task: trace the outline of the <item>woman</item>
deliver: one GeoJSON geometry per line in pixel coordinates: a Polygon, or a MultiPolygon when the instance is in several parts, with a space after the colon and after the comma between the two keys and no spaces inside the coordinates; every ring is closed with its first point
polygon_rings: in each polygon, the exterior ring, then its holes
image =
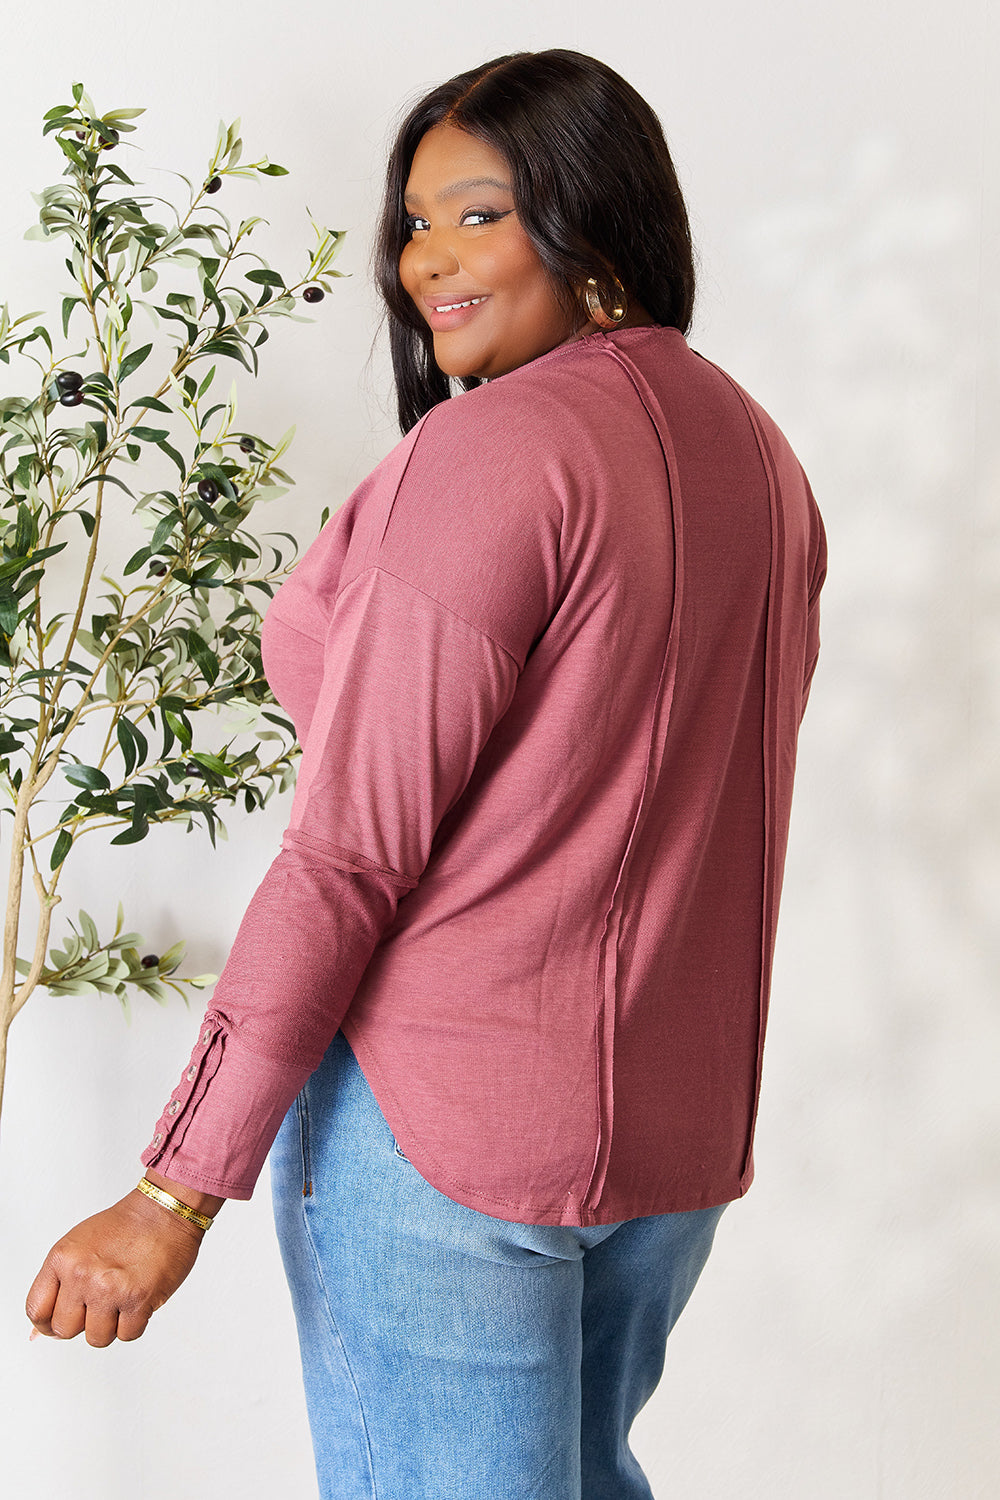
{"type": "Polygon", "coordinates": [[[70,1233],[51,1253],[28,1299],[38,1329],[99,1344],[136,1337],[192,1266],[203,1231],[226,1197],[248,1197],[283,1117],[272,1162],[277,1223],[297,1316],[322,1495],[509,1500],[650,1496],[626,1436],[660,1374],[666,1337],[704,1264],[723,1205],[746,1191],[797,730],[818,648],[817,601],[825,559],[822,527],[803,474],[776,426],[726,375],[687,349],[694,279],[687,214],[654,113],[610,68],[572,52],[501,57],[432,91],[407,116],[392,154],[378,249],[405,438],[356,492],[277,596],[264,627],[265,666],[305,749],[288,832],[246,915],[189,1064],[146,1149],[142,1188],[70,1233]]]}

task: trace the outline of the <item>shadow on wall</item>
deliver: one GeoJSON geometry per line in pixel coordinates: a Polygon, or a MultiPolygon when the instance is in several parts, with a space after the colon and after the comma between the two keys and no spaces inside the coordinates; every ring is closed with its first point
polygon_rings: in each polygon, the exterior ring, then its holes
{"type": "MultiPolygon", "coordinates": [[[[854,1153],[867,1152],[878,1188],[871,1209],[891,1229],[894,1265],[886,1286],[886,1316],[903,1313],[954,1274],[956,1232],[973,1273],[995,1261],[998,1232],[997,1065],[1000,1028],[995,992],[1000,963],[1000,756],[1000,427],[996,422],[1000,295],[982,271],[980,205],[970,191],[926,185],[927,171],[889,137],[860,139],[833,192],[817,187],[755,216],[743,239],[746,281],[767,311],[775,350],[803,349],[804,406],[782,413],[810,472],[830,534],[830,578],[824,598],[824,647],[807,724],[803,774],[812,791],[795,808],[796,890],[788,890],[811,934],[825,1002],[810,1008],[808,1025],[824,1029],[824,1081],[846,1101],[874,1088],[876,1114],[854,1116],[859,1131],[879,1120],[883,1135],[851,1142],[854,1153]]],[[[829,1119],[831,1135],[845,1130],[845,1112],[829,1119]]],[[[829,1159],[848,1170],[842,1140],[829,1159]]]]}

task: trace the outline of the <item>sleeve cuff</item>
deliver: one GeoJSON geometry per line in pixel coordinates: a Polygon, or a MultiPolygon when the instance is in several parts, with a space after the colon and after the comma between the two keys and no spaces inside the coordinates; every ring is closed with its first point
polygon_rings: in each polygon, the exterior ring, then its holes
{"type": "Polygon", "coordinates": [[[222,1012],[209,1010],[205,1016],[189,1063],[157,1122],[153,1138],[141,1157],[142,1164],[196,1190],[227,1198],[249,1199],[284,1115],[309,1075],[312,1066],[274,1060],[250,1050],[222,1012]]]}

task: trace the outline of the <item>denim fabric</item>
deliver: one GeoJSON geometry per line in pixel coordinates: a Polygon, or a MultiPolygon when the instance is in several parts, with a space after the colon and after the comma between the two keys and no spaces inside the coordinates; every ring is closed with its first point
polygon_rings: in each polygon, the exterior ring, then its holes
{"type": "Polygon", "coordinates": [[[345,1040],[339,1034],[284,1121],[271,1156],[276,1225],[297,1319],[309,1413],[322,1500],[650,1500],[651,1490],[627,1444],[630,1425],[661,1377],[666,1337],[685,1304],[708,1255],[722,1207],[589,1228],[531,1226],[501,1221],[455,1203],[428,1185],[402,1155],[345,1040]]]}

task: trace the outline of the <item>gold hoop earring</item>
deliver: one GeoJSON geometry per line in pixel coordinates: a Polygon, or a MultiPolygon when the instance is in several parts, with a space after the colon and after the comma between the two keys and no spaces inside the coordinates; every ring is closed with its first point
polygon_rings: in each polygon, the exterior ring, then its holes
{"type": "Polygon", "coordinates": [[[615,298],[610,311],[605,307],[597,281],[593,278],[588,279],[584,288],[584,297],[590,318],[601,329],[610,329],[619,326],[627,315],[627,299],[625,291],[619,279],[613,276],[612,280],[615,291],[615,298]]]}

